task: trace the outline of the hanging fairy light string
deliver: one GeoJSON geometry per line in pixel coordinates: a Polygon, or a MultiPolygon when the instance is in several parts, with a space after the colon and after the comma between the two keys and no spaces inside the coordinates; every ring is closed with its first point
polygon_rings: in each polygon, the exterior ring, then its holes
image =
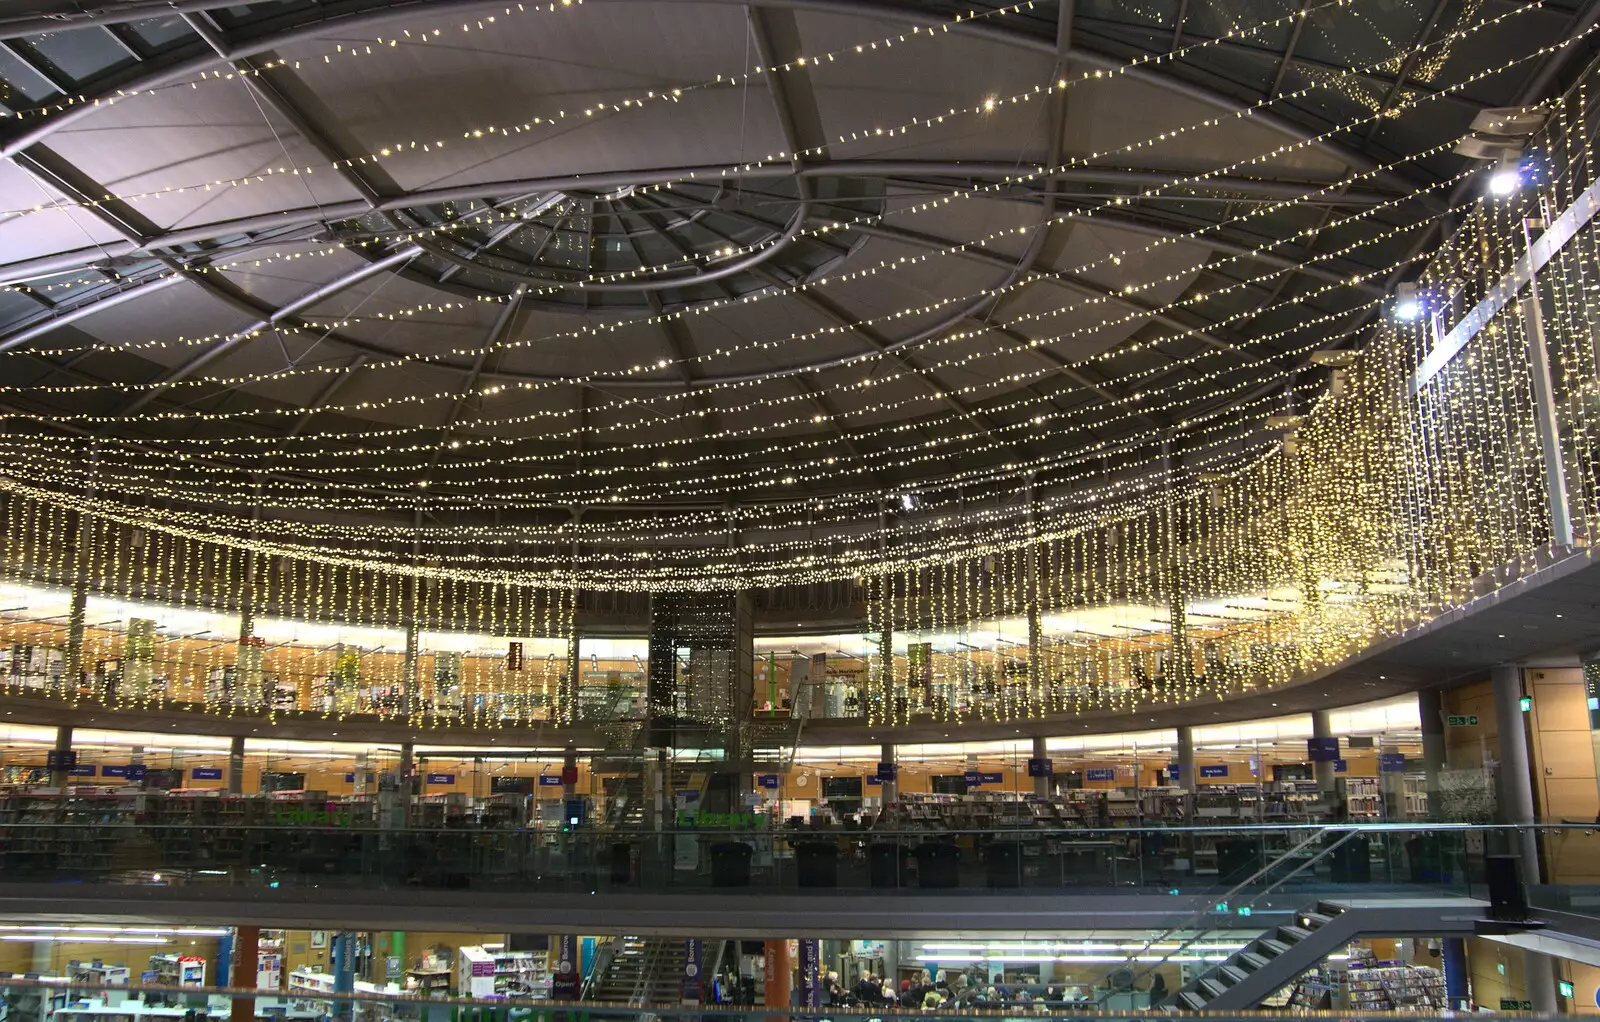
{"type": "MultiPolygon", "coordinates": [[[[783,151],[758,160],[743,162],[694,178],[713,180],[739,171],[826,154],[834,145],[864,139],[897,138],[916,128],[930,129],[964,117],[989,115],[1008,105],[1024,103],[1049,90],[1064,90],[1083,83],[1173,63],[1207,49],[1248,38],[1292,23],[1298,16],[1291,14],[1243,27],[1233,26],[1225,35],[1196,41],[1174,51],[1139,56],[1115,68],[1086,71],[1074,76],[1056,78],[1010,96],[982,96],[967,106],[918,117],[886,127],[877,125],[839,133],[836,140],[791,153],[783,151]]],[[[133,194],[108,194],[89,203],[96,205],[103,201],[135,203],[143,199],[240,186],[274,177],[311,175],[318,167],[349,168],[407,154],[427,154],[446,148],[447,142],[437,138],[399,141],[331,164],[268,168],[260,173],[133,194]]],[[[475,140],[494,136],[515,137],[544,126],[556,126],[569,119],[568,111],[562,110],[515,125],[496,127],[491,125],[460,128],[460,138],[475,140]]],[[[572,120],[586,120],[609,109],[619,113],[680,101],[685,90],[678,89],[608,104],[597,103],[570,114],[572,120]]],[[[827,54],[814,58],[799,58],[784,70],[817,69],[832,63],[842,54],[827,54]]],[[[1326,0],[1317,10],[1349,7],[1359,0],[1326,0]]],[[[54,203],[11,212],[26,213],[63,208],[73,203],[54,203]]],[[[745,72],[735,84],[764,77],[768,69],[759,68],[745,72]]],[[[940,31],[916,29],[913,34],[935,39],[947,33],[950,22],[940,31]]],[[[671,182],[658,182],[636,190],[655,191],[671,187],[671,182]]],[[[856,45],[856,53],[872,52],[874,44],[866,43],[856,45]]],[[[1454,33],[1433,46],[1449,45],[1457,40],[1454,33]]],[[[1495,24],[1500,19],[1489,19],[1475,27],[1495,24]]],[[[703,88],[716,88],[719,81],[713,80],[703,88]]],[[[971,12],[964,20],[974,20],[979,13],[971,12]]],[[[995,13],[1002,15],[1013,8],[1002,8],[995,13]]],[[[1542,7],[1542,0],[1528,6],[1542,7]]]]}
{"type": "MultiPolygon", "coordinates": [[[[1219,368],[1196,374],[1158,391],[1141,391],[1129,397],[1108,402],[1110,414],[1106,414],[1107,406],[1093,406],[1100,418],[1088,427],[1092,429],[1134,414],[1151,397],[1164,408],[1179,409],[1185,405],[1176,395],[1193,388],[1205,388],[1213,382],[1243,370],[1259,367],[1284,358],[1288,354],[1274,349],[1268,359],[1246,361],[1242,365],[1231,362],[1219,368]]],[[[787,473],[814,470],[813,482],[826,481],[835,471],[824,461],[811,467],[789,456],[783,469],[763,469],[660,481],[660,487],[703,489],[717,482],[740,478],[753,478],[758,486],[781,484],[787,473]]],[[[1067,414],[1053,410],[1000,428],[996,433],[1025,432],[1036,439],[1058,429],[1073,431],[1084,428],[1077,423],[1078,414],[1067,414]]],[[[938,451],[916,453],[927,444],[918,443],[907,447],[892,447],[871,453],[868,458],[906,465],[942,457],[938,451]]],[[[1141,371],[1120,381],[1126,384],[1136,383],[1143,377],[1216,359],[1219,353],[1212,349],[1203,349],[1199,354],[1141,371]]],[[[590,491],[572,491],[544,499],[578,501],[598,498],[607,499],[620,492],[635,493],[651,489],[653,485],[634,483],[620,491],[615,488],[590,491]]],[[[1273,335],[1258,339],[1265,344],[1291,333],[1344,317],[1349,309],[1302,321],[1273,335]]],[[[540,477],[519,477],[514,480],[502,480],[481,473],[473,477],[481,484],[531,481],[540,477]]],[[[874,471],[869,461],[864,465],[836,469],[840,474],[859,474],[874,471]]],[[[1299,349],[1305,351],[1327,344],[1328,337],[1319,335],[1299,349]]],[[[307,466],[304,471],[310,476],[336,471],[307,466]]],[[[50,472],[70,471],[70,461],[51,466],[50,472]]],[[[108,481],[129,479],[105,468],[108,481]]],[[[134,464],[143,464],[145,454],[133,452],[134,464]]],[[[888,427],[886,433],[903,432],[899,427],[888,427]]],[[[1208,395],[1202,392],[1193,399],[1204,400],[1208,395]]],[[[1313,291],[1300,298],[1316,297],[1313,291]]],[[[391,465],[392,471],[401,471],[401,467],[391,465]]]]}
{"type": "MultiPolygon", "coordinates": [[[[989,721],[1032,715],[1045,706],[1116,710],[1220,698],[1279,685],[1469,597],[1484,569],[1538,546],[1544,536],[1536,450],[1517,312],[1508,309],[1413,400],[1404,389],[1429,341],[1425,326],[1388,321],[1337,392],[1309,405],[1299,428],[1266,455],[1201,486],[1143,488],[1147,499],[1116,501],[1099,514],[1047,524],[1035,535],[976,531],[957,549],[880,547],[877,560],[862,566],[875,633],[890,639],[875,670],[876,719],[893,724],[970,712],[989,721]],[[939,623],[967,626],[1014,614],[1033,599],[1061,618],[1043,644],[1071,665],[1015,691],[995,667],[1004,657],[967,655],[976,688],[946,700],[923,692],[896,632],[919,638],[932,627],[935,589],[949,583],[958,595],[939,623]],[[1164,607],[1176,599],[1195,605],[1190,635],[1200,669],[1175,672],[1164,607]],[[1019,559],[1026,548],[1040,551],[1045,576],[1025,585],[1019,559]],[[1246,621],[1204,624],[1208,600],[1246,621]],[[1186,556],[1185,592],[1174,592],[1171,557],[1186,556]]],[[[377,570],[367,550],[309,559],[304,548],[267,543],[295,580],[282,604],[312,621],[336,622],[378,613],[356,573],[377,570]]],[[[4,571],[66,578],[68,535],[91,505],[9,481],[4,536],[33,537],[9,549],[4,571]]],[[[145,511],[151,540],[138,568],[90,569],[98,584],[115,585],[113,575],[140,580],[129,589],[156,600],[202,600],[192,570],[215,535],[190,535],[145,511]],[[177,586],[189,586],[195,595],[173,597],[177,586]]],[[[1426,279],[1438,287],[1465,268],[1477,288],[1498,280],[1522,245],[1515,218],[1504,208],[1480,209],[1426,279]]],[[[725,554],[710,570],[671,580],[647,574],[647,585],[803,583],[835,576],[838,566],[793,556],[750,569],[725,554]]],[[[468,579],[447,564],[383,569],[458,585],[512,585],[509,575],[468,579]]],[[[1580,335],[1592,317],[1585,293],[1572,289],[1557,306],[1560,331],[1580,335]]],[[[1595,385],[1592,361],[1561,369],[1579,389],[1595,385]]],[[[118,534],[134,517],[111,506],[97,521],[118,534]]],[[[448,603],[480,607],[484,595],[450,588],[448,603]]],[[[1574,188],[1563,179],[1548,186],[1558,206],[1572,200],[1574,188]]],[[[320,669],[347,681],[337,655],[320,669]]],[[[1575,242],[1592,253],[1591,230],[1575,242]]],[[[579,584],[574,564],[562,581],[579,584]]]]}
{"type": "MultiPolygon", "coordinates": [[[[1139,294],[1142,289],[1141,285],[1129,284],[1122,289],[1120,295],[1089,299],[1082,303],[1070,303],[1042,313],[1029,313],[998,321],[993,325],[1015,327],[1061,315],[1088,305],[1126,305],[1126,299],[1139,294]]],[[[1139,322],[1148,312],[1137,308],[1126,312],[1117,320],[1103,319],[1099,322],[1082,326],[1067,334],[1032,340],[1029,345],[1063,343],[1070,343],[1077,337],[1089,335],[1103,326],[1139,322]]],[[[285,372],[245,377],[221,377],[197,376],[175,382],[176,386],[220,386],[233,387],[270,378],[282,378],[294,374],[285,372]]],[[[1013,290],[1028,283],[1053,276],[1078,276],[1098,267],[1120,261],[1126,253],[1112,252],[1090,263],[1056,274],[1041,273],[1027,278],[1006,290],[1013,290]]],[[[1406,227],[1394,227],[1382,235],[1364,239],[1336,252],[1321,253],[1303,265],[1309,265],[1344,257],[1364,246],[1380,243],[1388,237],[1406,231],[1406,227]]],[[[1167,312],[1190,305],[1199,305],[1245,286],[1246,282],[1198,295],[1182,298],[1154,311],[1167,312]]],[[[22,386],[18,390],[41,389],[56,393],[67,393],[111,387],[121,390],[135,390],[154,385],[68,384],[37,388],[22,386]]],[[[1397,197],[1388,203],[1380,204],[1355,216],[1340,219],[1327,227],[1338,227],[1364,217],[1374,215],[1405,200],[1397,197]]],[[[428,399],[418,395],[409,395],[384,402],[365,402],[363,409],[369,411],[379,407],[389,407],[396,403],[406,403],[428,399]]],[[[901,316],[936,309],[936,305],[915,310],[904,310],[862,320],[863,325],[897,318],[901,316]]],[[[928,343],[936,345],[954,343],[982,332],[957,331],[928,343]]],[[[619,402],[612,402],[600,406],[601,411],[664,399],[659,397],[619,402]]],[[[1204,261],[1186,269],[1169,272],[1165,279],[1184,278],[1206,265],[1213,265],[1204,261]]],[[[1114,356],[1124,350],[1138,350],[1136,345],[1095,356],[1081,364],[1114,356]]],[[[961,361],[946,361],[929,366],[923,372],[949,365],[961,365],[961,361]]],[[[1016,345],[994,351],[981,353],[980,357],[1017,350],[1016,345]]],[[[1196,330],[1172,334],[1171,338],[1181,338],[1200,331],[1196,330]]],[[[355,456],[356,448],[348,448],[343,452],[346,457],[355,456]]],[[[306,372],[326,371],[325,367],[307,367],[306,372]]],[[[874,354],[863,357],[860,361],[870,361],[880,355],[874,354]]],[[[466,420],[465,425],[472,425],[484,421],[480,419],[466,420]]],[[[333,411],[347,410],[338,406],[330,406],[324,410],[333,411]]],[[[463,438],[455,443],[474,443],[473,438],[463,438]]],[[[898,373],[887,377],[879,377],[873,381],[893,379],[898,373]]],[[[946,304],[960,299],[947,299],[938,304],[946,304]]],[[[810,336],[820,336],[826,331],[815,331],[810,336]]],[[[400,363],[402,359],[394,359],[384,364],[400,363]]],[[[565,435],[560,433],[546,434],[553,438],[565,435]]],[[[1442,146],[1421,155],[1428,155],[1443,148],[1442,146]]],[[[728,354],[733,354],[736,349],[722,349],[728,354]]],[[[613,431],[623,427],[614,425],[607,428],[613,431]]],[[[765,399],[763,404],[771,405],[773,399],[765,399]]],[[[739,411],[739,407],[731,407],[726,411],[739,411]]],[[[433,444],[421,445],[431,451],[433,444]]],[[[1287,272],[1280,269],[1270,276],[1287,272]]],[[[496,439],[497,443],[509,443],[503,439],[496,439]]],[[[793,403],[797,398],[782,399],[793,403]]],[[[767,347],[770,342],[756,342],[767,347]]],[[[505,420],[491,420],[503,425],[505,420]]],[[[432,395],[436,399],[447,395],[432,395]]],[[[1257,283],[1265,278],[1256,277],[1257,283]]],[[[466,395],[456,394],[457,399],[466,395]]]]}
{"type": "MultiPolygon", "coordinates": [[[[177,381],[181,384],[187,384],[194,385],[204,381],[206,384],[227,385],[239,385],[247,380],[235,376],[233,380],[226,377],[205,377],[205,379],[190,379],[190,381],[177,381]]],[[[1202,296],[1189,297],[1189,299],[1181,299],[1175,304],[1171,304],[1162,311],[1173,309],[1173,307],[1181,307],[1182,304],[1197,304],[1204,301],[1210,297],[1214,300],[1215,295],[1227,293],[1227,289],[1222,289],[1222,291],[1215,291],[1209,294],[1202,294],[1202,296]]],[[[1018,318],[1018,320],[1010,321],[1002,325],[1020,325],[1026,321],[1038,320],[1038,318],[1050,317],[1050,315],[1058,315],[1063,311],[1058,309],[1047,313],[1031,313],[1018,318]]],[[[1315,257],[1314,262],[1320,261],[1334,257],[1343,256],[1356,248],[1360,248],[1363,243],[1358,243],[1354,245],[1347,246],[1346,250],[1342,250],[1337,253],[1330,253],[1315,257]]],[[[70,390],[92,389],[99,385],[61,385],[61,387],[51,387],[51,390],[59,390],[59,392],[70,392],[70,390]]],[[[952,338],[957,339],[972,335],[966,331],[959,331],[954,336],[941,338],[941,344],[948,344],[952,342],[952,338]]],[[[420,395],[406,395],[406,397],[398,398],[394,399],[400,403],[410,403],[410,401],[423,400],[428,400],[420,395]]],[[[1085,304],[1118,304],[1118,302],[1108,297],[1105,299],[1092,299],[1085,304]]],[[[1123,314],[1122,321],[1128,321],[1135,320],[1142,314],[1137,310],[1123,314]]],[[[1072,275],[1072,273],[1081,273],[1089,269],[1094,269],[1092,264],[1081,267],[1077,267],[1073,270],[1067,270],[1066,275],[1072,275]]],[[[1096,262],[1120,261],[1120,254],[1112,253],[1096,262]]],[[[1123,296],[1133,296],[1133,294],[1138,294],[1138,289],[1133,286],[1123,289],[1123,296]]],[[[652,400],[662,400],[662,398],[638,398],[638,400],[626,401],[631,405],[634,403],[647,403],[652,400]]],[[[271,376],[285,377],[287,373],[280,373],[276,374],[267,374],[267,376],[250,377],[251,382],[271,376]]],[[[1044,342],[1050,342],[1069,341],[1070,336],[1062,336],[1052,340],[1047,338],[1044,342]]],[[[1173,273],[1168,273],[1168,280],[1176,275],[1185,275],[1193,270],[1179,270],[1179,272],[1173,273]]],[[[886,313],[886,318],[897,318],[901,315],[906,315],[906,309],[901,312],[895,313],[886,313]]],[[[817,331],[812,336],[818,336],[823,333],[837,333],[837,328],[830,328],[823,331],[817,331]]],[[[1395,229],[1390,229],[1384,237],[1404,231],[1403,227],[1395,227],[1395,229]]],[[[373,401],[366,401],[362,408],[373,408],[373,406],[382,406],[382,403],[373,403],[373,401]]],[[[442,393],[442,395],[432,395],[435,399],[449,397],[459,397],[459,395],[450,395],[450,393],[442,393]]],[[[139,389],[138,384],[131,388],[126,385],[117,385],[118,389],[139,389]]],[[[861,361],[871,360],[878,355],[862,355],[861,361]]],[[[327,411],[342,411],[341,406],[330,406],[327,411]]],[[[1077,334],[1081,334],[1089,328],[1078,328],[1077,334]]],[[[314,368],[307,368],[306,371],[322,371],[322,369],[314,368]]],[[[1371,210],[1359,215],[1362,216],[1370,216],[1371,210]]],[[[771,342],[756,342],[764,347],[771,342]]],[[[1078,305],[1070,305],[1065,309],[1073,309],[1078,305]]],[[[397,363],[404,360],[392,360],[392,363],[397,363]]],[[[1375,241],[1370,239],[1364,243],[1372,243],[1375,241]]],[[[1048,272],[1043,275],[1039,277],[1048,277],[1048,272]]],[[[1030,283],[1030,281],[1025,280],[1021,283],[1030,283]]],[[[1402,200],[1394,200],[1394,202],[1402,202],[1402,200]]],[[[1102,359],[1110,355],[1102,355],[1102,359]]],[[[531,389],[525,385],[524,389],[531,389]]],[[[244,414],[242,413],[229,413],[232,414],[244,414]]],[[[1384,203],[1385,207],[1390,203],[1384,203]]],[[[1182,334],[1176,334],[1176,336],[1182,336],[1182,334]]],[[[384,365],[390,365],[390,363],[384,363],[384,365]]],[[[285,409],[285,411],[290,411],[290,409],[285,409]]]]}
{"type": "MultiPolygon", "coordinates": [[[[1191,180],[1204,180],[1221,174],[1225,174],[1230,170],[1235,169],[1234,166],[1217,171],[1208,172],[1207,174],[1200,175],[1196,178],[1191,180]]],[[[1335,132],[1329,132],[1322,136],[1318,136],[1318,139],[1308,141],[1315,142],[1323,138],[1331,137],[1335,132]]],[[[1132,149],[1136,149],[1143,145],[1146,145],[1150,143],[1136,143],[1131,146],[1124,148],[1132,149]]],[[[1177,129],[1172,132],[1164,133],[1164,137],[1167,135],[1174,135],[1183,133],[1181,129],[1177,129]]],[[[1159,194],[1161,190],[1157,189],[1146,192],[1146,196],[1159,194]]],[[[1483,74],[1496,73],[1493,71],[1484,71],[1470,80],[1476,80],[1477,76],[1482,78],[1483,74]]],[[[1435,93],[1432,98],[1436,98],[1440,95],[1444,94],[1445,90],[1441,90],[1439,93],[1435,93]]],[[[1259,158],[1248,161],[1244,163],[1252,164],[1259,161],[1259,158]]],[[[1086,161],[1099,158],[1100,154],[1094,156],[1088,157],[1086,161]]],[[[641,371],[641,367],[634,367],[633,372],[637,372],[641,371]]],[[[1484,27],[1481,25],[1473,27],[1474,29],[1484,27]]],[[[1461,87],[1471,82],[1461,83],[1461,87]]],[[[1210,124],[1215,122],[1208,121],[1203,124],[1210,124]]],[[[1504,70],[1503,69],[1495,69],[1495,71],[1504,70]]],[[[1038,176],[1036,175],[1030,175],[1027,177],[1038,176]]],[[[1235,165],[1237,167],[1245,164],[1235,165]]],[[[1521,58],[1524,59],[1531,59],[1529,58],[1521,58]]]]}

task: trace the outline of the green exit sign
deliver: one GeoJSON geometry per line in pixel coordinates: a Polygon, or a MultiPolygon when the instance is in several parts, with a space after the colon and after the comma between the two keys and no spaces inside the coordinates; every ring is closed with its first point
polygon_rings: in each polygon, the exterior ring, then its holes
{"type": "Polygon", "coordinates": [[[1533,1011],[1533,1006],[1531,1000],[1521,1000],[1509,998],[1500,998],[1500,1011],[1533,1011]]]}
{"type": "Polygon", "coordinates": [[[1574,996],[1575,992],[1573,983],[1563,980],[1558,983],[1559,992],[1561,996],[1570,998],[1574,996]]]}
{"type": "Polygon", "coordinates": [[[1449,715],[1447,718],[1447,725],[1453,727],[1474,727],[1479,726],[1479,715],[1449,715]]]}

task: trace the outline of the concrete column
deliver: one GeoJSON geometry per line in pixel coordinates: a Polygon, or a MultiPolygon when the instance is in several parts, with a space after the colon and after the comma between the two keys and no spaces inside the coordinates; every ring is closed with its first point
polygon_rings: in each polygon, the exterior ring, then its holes
{"type": "Polygon", "coordinates": [[[1440,777],[1445,767],[1447,758],[1442,693],[1437,689],[1424,689],[1417,692],[1418,708],[1422,740],[1422,756],[1425,770],[1429,817],[1437,820],[1442,800],[1440,793],[1440,777]]]}
{"type": "Polygon", "coordinates": [[[416,788],[414,782],[416,771],[414,744],[410,742],[401,742],[398,769],[400,815],[400,823],[402,827],[409,823],[409,814],[416,788]]]}
{"type": "MultiPolygon", "coordinates": [[[[897,800],[898,788],[898,779],[883,777],[881,784],[881,795],[882,801],[885,806],[897,800]]],[[[885,743],[881,746],[880,759],[880,764],[896,764],[894,744],[885,743]]]]}
{"type": "MultiPolygon", "coordinates": [[[[578,756],[575,749],[569,748],[563,754],[563,774],[575,778],[578,764],[578,756]]],[[[563,797],[569,799],[576,795],[576,784],[575,780],[571,782],[563,781],[563,797]]]]}
{"type": "Polygon", "coordinates": [[[556,717],[559,724],[576,724],[579,719],[580,665],[580,638],[575,625],[574,631],[568,638],[566,658],[566,669],[563,673],[557,700],[556,717]]]}
{"type": "MultiPolygon", "coordinates": [[[[234,953],[230,984],[235,988],[253,990],[257,988],[260,927],[242,925],[235,928],[234,953]]],[[[230,1022],[254,1022],[255,1002],[254,997],[236,997],[231,1001],[230,1022]]]]}
{"type": "Polygon", "coordinates": [[[264,687],[263,652],[261,644],[253,632],[256,615],[255,600],[255,586],[260,556],[252,551],[244,551],[240,587],[238,592],[239,624],[234,667],[233,690],[228,696],[234,705],[241,705],[253,711],[265,710],[272,705],[275,694],[266,692],[264,687]]]}
{"type": "Polygon", "coordinates": [[[1533,1012],[1540,1016],[1555,1016],[1559,1011],[1557,992],[1557,982],[1553,959],[1549,956],[1533,950],[1523,949],[1524,980],[1533,1012]]]}
{"type": "MultiPolygon", "coordinates": [[[[1329,761],[1313,763],[1314,776],[1320,793],[1331,800],[1336,788],[1335,779],[1335,764],[1329,761]]],[[[1335,737],[1332,730],[1329,710],[1313,710],[1312,715],[1312,732],[1314,738],[1322,739],[1335,737]]]]}
{"type": "Polygon", "coordinates": [[[881,722],[887,726],[897,722],[894,714],[895,702],[893,635],[892,630],[886,629],[879,634],[880,683],[879,690],[882,699],[881,722]]]}
{"type": "Polygon", "coordinates": [[[232,736],[228,760],[227,793],[235,795],[242,794],[244,786],[245,752],[245,736],[232,736]]]}
{"type": "Polygon", "coordinates": [[[56,765],[51,775],[51,784],[63,793],[70,782],[70,774],[67,764],[71,753],[73,729],[72,725],[60,725],[57,727],[53,758],[56,765]]]}
{"type": "Polygon", "coordinates": [[[1177,728],[1177,739],[1179,774],[1179,785],[1191,794],[1197,791],[1198,779],[1194,738],[1192,727],[1185,725],[1177,728]]]}
{"type": "Polygon", "coordinates": [[[1520,874],[1524,883],[1532,885],[1540,882],[1537,833],[1531,827],[1536,820],[1525,722],[1520,703],[1523,693],[1521,668],[1511,664],[1501,664],[1491,669],[1491,677],[1498,735],[1497,817],[1499,822],[1525,828],[1512,838],[1511,851],[1521,857],[1520,874]]]}
{"type": "Polygon", "coordinates": [[[70,589],[66,646],[60,688],[62,694],[74,697],[84,673],[84,646],[86,626],[86,606],[88,591],[89,561],[92,555],[89,520],[80,512],[75,518],[71,533],[72,580],[70,589]]]}
{"type": "MultiPolygon", "coordinates": [[[[1039,776],[1033,778],[1033,788],[1035,796],[1048,797],[1051,793],[1053,777],[1049,776],[1039,776]]],[[[1039,760],[1049,760],[1046,737],[1034,737],[1032,741],[1032,758],[1039,760]]]]}
{"type": "Polygon", "coordinates": [[[422,705],[419,669],[419,651],[420,629],[416,619],[412,618],[406,622],[405,641],[402,670],[402,710],[409,717],[417,715],[422,705]]]}

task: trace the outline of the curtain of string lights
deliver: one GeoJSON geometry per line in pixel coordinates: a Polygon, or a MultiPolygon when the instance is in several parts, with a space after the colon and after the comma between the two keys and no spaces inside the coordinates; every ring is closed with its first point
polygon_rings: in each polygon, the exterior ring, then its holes
{"type": "MultiPolygon", "coordinates": [[[[45,694],[123,707],[185,706],[209,714],[372,714],[413,724],[500,726],[576,720],[576,686],[568,682],[579,590],[711,590],[854,579],[861,590],[870,644],[863,703],[868,722],[1003,720],[1218,699],[1280,685],[1508,583],[1554,538],[1529,357],[1528,307],[1511,301],[1417,389],[1412,381],[1443,334],[1497,285],[1527,248],[1526,217],[1559,214],[1595,182],[1588,77],[1550,111],[1518,194],[1485,198],[1475,192],[1436,215],[1461,220],[1428,258],[1418,286],[1422,316],[1395,318],[1380,298],[1288,341],[1305,354],[1357,335],[1347,321],[1368,316],[1371,337],[1326,377],[1251,378],[1235,403],[1123,442],[1126,472],[1102,477],[1088,458],[1049,498],[1032,499],[1031,475],[1056,464],[998,460],[983,478],[1012,497],[967,508],[938,482],[918,489],[909,521],[822,545],[792,539],[735,548],[706,538],[742,528],[723,511],[685,513],[664,523],[486,528],[468,536],[446,528],[342,525],[184,510],[183,503],[246,501],[270,488],[279,507],[293,507],[293,488],[173,441],[153,471],[143,447],[109,438],[62,441],[25,429],[3,433],[2,576],[10,584],[86,593],[110,607],[101,621],[89,607],[80,663],[63,663],[45,694]],[[383,631],[383,640],[337,639],[269,671],[274,649],[253,627],[263,618],[383,631]],[[239,631],[191,633],[138,616],[130,604],[225,615],[239,631]],[[488,658],[424,647],[425,634],[489,636],[513,652],[488,658]],[[282,702],[268,679],[289,672],[326,689],[326,698],[282,702]],[[661,539],[677,527],[674,544],[602,554],[601,547],[661,539]],[[1251,421],[1260,440],[1240,447],[1240,425],[1251,421]],[[117,659],[115,678],[86,665],[117,659]]],[[[1586,224],[1539,274],[1564,483],[1579,544],[1599,513],[1600,366],[1593,337],[1600,237],[1586,224]]],[[[864,488],[816,500],[776,499],[748,514],[773,533],[805,523],[883,521],[886,502],[913,497],[864,488]]],[[[67,621],[22,611],[0,616],[0,641],[41,649],[61,645],[67,621]]],[[[1178,409],[1221,355],[1202,351],[1196,377],[1142,395],[1178,409]]],[[[1082,415],[1133,418],[1137,408],[1113,402],[1082,415]]],[[[465,461],[467,470],[505,470],[510,460],[465,461]]],[[[424,442],[415,461],[438,467],[439,451],[424,442]]],[[[1021,425],[1064,430],[1051,414],[1021,425]]],[[[817,474],[847,467],[818,457],[817,474]]],[[[1102,324],[1127,312],[1107,304],[1102,324]]],[[[12,671],[11,690],[34,692],[12,671]]],[[[308,491],[308,507],[335,494],[308,491]]],[[[292,461],[294,446],[268,455],[292,461]]]]}

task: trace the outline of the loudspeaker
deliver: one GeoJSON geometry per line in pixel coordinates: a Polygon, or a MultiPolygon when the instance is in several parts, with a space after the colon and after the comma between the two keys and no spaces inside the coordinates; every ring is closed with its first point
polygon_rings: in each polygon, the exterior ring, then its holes
{"type": "Polygon", "coordinates": [[[1491,917],[1496,920],[1507,921],[1521,921],[1528,918],[1528,905],[1526,889],[1520,877],[1520,855],[1489,855],[1484,858],[1491,905],[1491,917]]]}

